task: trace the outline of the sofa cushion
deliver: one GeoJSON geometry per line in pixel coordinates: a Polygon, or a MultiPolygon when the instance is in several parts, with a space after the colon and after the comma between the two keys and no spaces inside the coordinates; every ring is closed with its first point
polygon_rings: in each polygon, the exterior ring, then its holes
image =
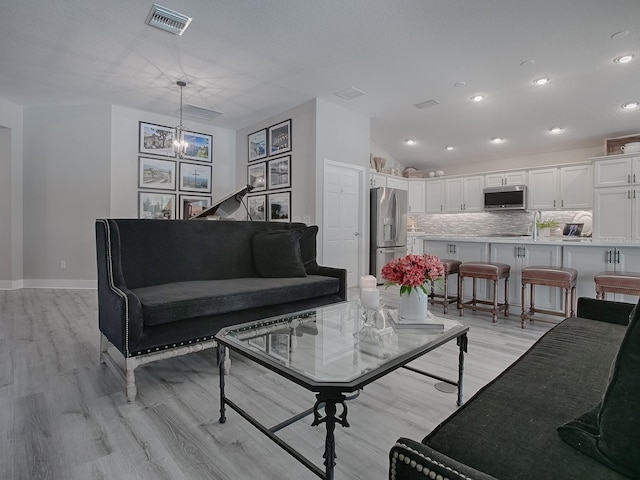
{"type": "Polygon", "coordinates": [[[134,290],[142,305],[143,320],[145,325],[157,325],[201,316],[212,315],[290,302],[294,299],[300,300],[334,294],[339,291],[339,282],[337,278],[315,275],[304,277],[280,278],[265,278],[253,277],[234,279],[180,282],[141,288],[134,290]]]}
{"type": "Polygon", "coordinates": [[[307,274],[315,274],[318,270],[318,266],[316,258],[317,256],[317,234],[319,229],[317,225],[312,225],[303,230],[300,240],[300,246],[302,261],[307,274]]]}
{"type": "Polygon", "coordinates": [[[252,239],[252,250],[255,268],[259,276],[269,278],[303,277],[307,275],[302,259],[300,245],[300,239],[303,233],[302,230],[282,230],[280,231],[261,232],[254,235],[252,239]]]}
{"type": "Polygon", "coordinates": [[[590,411],[557,428],[559,435],[566,443],[615,470],[633,478],[640,478],[640,376],[638,372],[640,368],[640,308],[636,307],[633,312],[626,332],[614,361],[608,385],[600,404],[590,411]]]}

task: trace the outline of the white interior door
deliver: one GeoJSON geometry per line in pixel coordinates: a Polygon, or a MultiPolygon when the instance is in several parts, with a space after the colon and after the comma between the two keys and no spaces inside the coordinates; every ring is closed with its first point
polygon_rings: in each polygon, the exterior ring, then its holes
{"type": "Polygon", "coordinates": [[[364,255],[364,233],[365,226],[364,219],[363,198],[364,170],[350,165],[333,162],[325,160],[324,167],[322,241],[322,264],[347,269],[347,286],[357,286],[359,277],[361,275],[364,255]]]}

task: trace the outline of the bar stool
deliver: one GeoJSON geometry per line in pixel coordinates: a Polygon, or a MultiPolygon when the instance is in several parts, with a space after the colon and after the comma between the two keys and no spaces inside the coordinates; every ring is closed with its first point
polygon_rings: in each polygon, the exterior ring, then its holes
{"type": "Polygon", "coordinates": [[[460,310],[460,316],[463,316],[465,307],[471,307],[473,311],[479,310],[492,313],[492,320],[494,324],[497,320],[497,315],[502,309],[506,318],[509,314],[508,293],[508,281],[510,273],[510,266],[502,263],[484,262],[464,262],[459,266],[458,279],[458,307],[460,310]],[[493,281],[493,300],[478,300],[476,293],[476,279],[485,279],[493,281]],[[465,277],[469,277],[473,279],[473,296],[471,301],[464,302],[463,286],[465,277]],[[505,280],[505,298],[504,303],[498,303],[498,282],[501,278],[505,280]],[[485,305],[490,305],[490,307],[478,306],[478,304],[485,305]]]}
{"type": "Polygon", "coordinates": [[[459,267],[462,262],[457,260],[449,259],[440,259],[444,267],[444,273],[443,278],[444,282],[442,295],[434,292],[434,280],[431,281],[431,290],[429,296],[431,304],[437,303],[443,305],[443,313],[447,314],[448,310],[448,306],[451,300],[455,300],[456,305],[458,302],[458,295],[450,295],[448,292],[448,275],[457,274],[459,270],[459,267]],[[440,299],[442,300],[435,300],[440,299]]]}
{"type": "Polygon", "coordinates": [[[636,295],[640,296],[640,274],[631,272],[615,272],[603,271],[594,276],[596,296],[597,299],[605,299],[605,293],[617,293],[629,295],[636,295]]]}
{"type": "Polygon", "coordinates": [[[521,327],[525,329],[526,319],[534,320],[533,315],[537,313],[567,317],[574,315],[575,309],[575,296],[577,277],[578,273],[576,269],[550,266],[532,266],[523,268],[521,276],[522,288],[521,301],[522,305],[521,320],[521,327]],[[534,307],[535,285],[564,288],[564,311],[547,310],[534,307]],[[525,298],[526,284],[531,285],[530,290],[530,308],[526,312],[525,298]]]}

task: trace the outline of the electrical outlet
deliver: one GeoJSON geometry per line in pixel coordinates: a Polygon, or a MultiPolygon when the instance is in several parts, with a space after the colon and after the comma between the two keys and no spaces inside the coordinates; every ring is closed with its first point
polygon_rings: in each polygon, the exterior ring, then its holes
{"type": "Polygon", "coordinates": [[[63,270],[67,268],[66,260],[61,260],[60,263],[60,269],[64,269],[63,270]]]}

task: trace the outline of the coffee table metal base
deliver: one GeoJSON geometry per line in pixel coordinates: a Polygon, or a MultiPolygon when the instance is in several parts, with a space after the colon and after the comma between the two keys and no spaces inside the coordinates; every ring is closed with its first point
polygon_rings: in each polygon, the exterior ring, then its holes
{"type": "MultiPolygon", "coordinates": [[[[266,427],[228,398],[225,394],[225,383],[224,362],[226,347],[219,343],[217,355],[219,370],[220,402],[220,423],[226,423],[226,405],[232,409],[320,478],[328,480],[333,480],[336,462],[335,431],[336,424],[346,427],[350,426],[347,417],[348,408],[345,402],[358,396],[358,392],[348,397],[338,389],[328,388],[316,394],[316,401],[314,407],[294,416],[271,428],[266,427]],[[318,426],[324,423],[326,429],[324,459],[324,472],[302,454],[280,438],[274,433],[285,427],[305,417],[311,413],[315,416],[311,426],[318,426]],[[324,409],[324,416],[319,410],[324,409]],[[338,414],[338,406],[342,407],[338,414]]],[[[462,406],[462,380],[464,368],[464,355],[467,351],[467,337],[466,333],[456,338],[459,352],[458,378],[457,382],[404,365],[403,368],[457,387],[458,392],[457,405],[462,406]]]]}

